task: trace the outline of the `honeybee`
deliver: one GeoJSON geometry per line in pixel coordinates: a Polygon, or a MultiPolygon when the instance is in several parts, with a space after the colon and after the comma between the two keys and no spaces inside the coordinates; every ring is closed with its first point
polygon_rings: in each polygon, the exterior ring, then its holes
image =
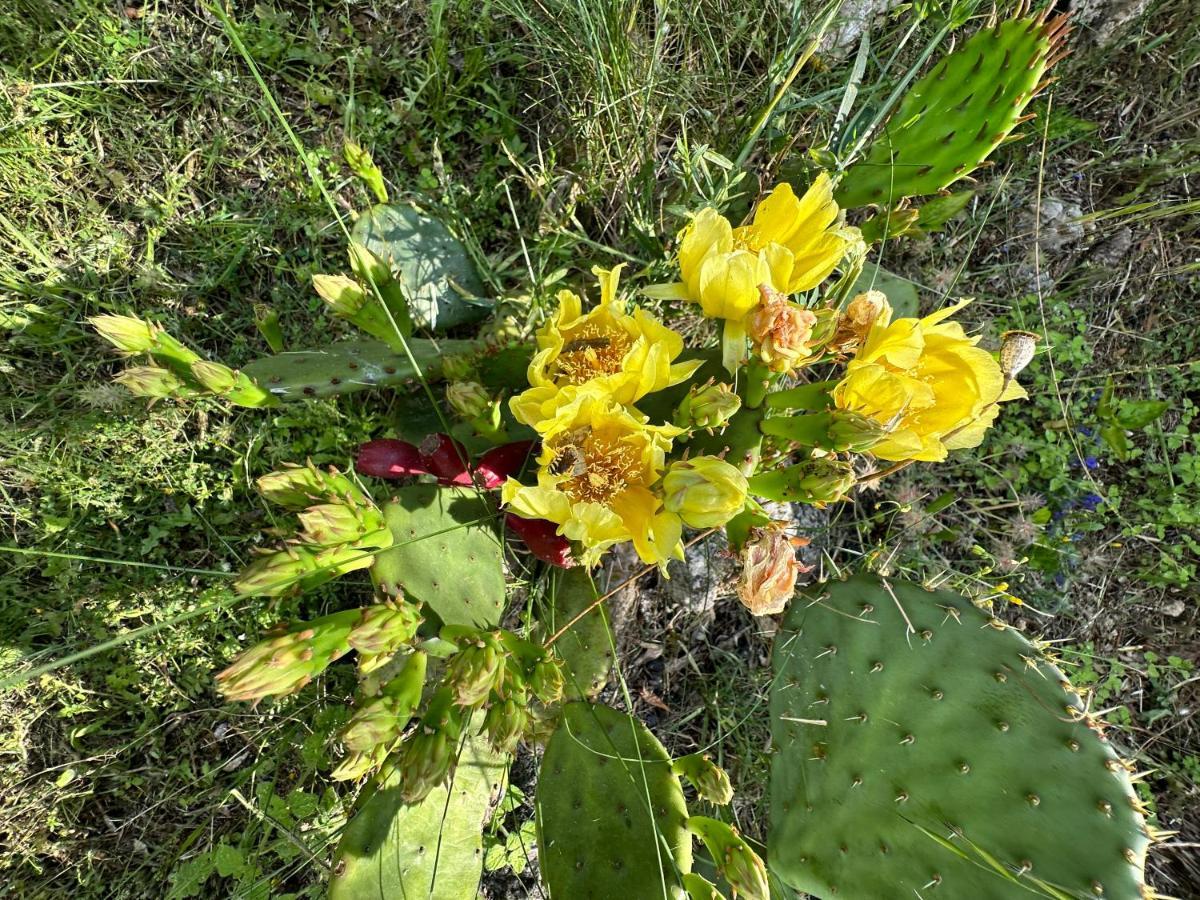
{"type": "Polygon", "coordinates": [[[571,353],[589,349],[604,349],[610,346],[612,342],[611,338],[601,337],[596,337],[592,338],[580,338],[569,341],[564,345],[562,353],[571,353]]]}
{"type": "Polygon", "coordinates": [[[569,475],[574,478],[583,475],[587,472],[586,464],[583,454],[577,447],[568,445],[557,451],[547,467],[548,472],[553,476],[569,475]]]}

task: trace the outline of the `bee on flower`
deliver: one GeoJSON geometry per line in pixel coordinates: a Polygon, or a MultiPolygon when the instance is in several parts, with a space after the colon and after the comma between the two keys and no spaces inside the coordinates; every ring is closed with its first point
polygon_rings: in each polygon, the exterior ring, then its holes
{"type": "Polygon", "coordinates": [[[646,291],[650,296],[688,300],[699,304],[705,316],[725,320],[722,342],[724,366],[732,372],[745,355],[748,316],[760,305],[760,284],[784,295],[810,290],[827,278],[849,250],[862,241],[858,229],[844,225],[842,214],[833,198],[833,185],[828,175],[823,172],[801,198],[796,196],[790,184],[781,183],[759,205],[750,224],[736,228],[713,208],[703,208],[681,232],[678,253],[681,282],[654,286],[646,291]]]}
{"type": "Polygon", "coordinates": [[[629,406],[645,395],[682,382],[693,374],[702,361],[675,362],[684,349],[682,337],[639,308],[628,314],[617,295],[621,264],[610,270],[594,268],[602,292],[599,306],[584,314],[582,298],[570,291],[560,291],[558,310],[536,335],[538,348],[528,368],[529,389],[509,401],[516,420],[540,429],[540,423],[553,419],[557,405],[568,403],[585,386],[629,406]]]}

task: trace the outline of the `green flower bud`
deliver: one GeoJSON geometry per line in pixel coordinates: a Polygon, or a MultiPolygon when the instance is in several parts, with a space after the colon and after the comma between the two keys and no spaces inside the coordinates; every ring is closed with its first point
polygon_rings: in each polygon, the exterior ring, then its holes
{"type": "Polygon", "coordinates": [[[116,376],[115,380],[135,395],[157,399],[168,398],[179,398],[195,396],[198,392],[169,370],[153,366],[129,367],[116,376]]]}
{"type": "Polygon", "coordinates": [[[493,749],[502,753],[512,753],[523,735],[529,720],[529,715],[526,708],[525,698],[496,701],[488,708],[483,721],[483,728],[493,749]]]}
{"type": "Polygon", "coordinates": [[[827,430],[829,449],[839,452],[851,452],[860,453],[868,451],[887,435],[888,429],[883,425],[869,418],[847,410],[835,409],[830,414],[830,423],[827,430]]]}
{"type": "Polygon", "coordinates": [[[453,381],[446,387],[446,395],[448,403],[455,412],[464,419],[468,421],[482,417],[489,413],[494,402],[488,391],[479,383],[472,381],[453,381]]]}
{"type": "Polygon", "coordinates": [[[827,456],[803,461],[793,465],[755,475],[749,479],[749,490],[754,495],[777,501],[800,502],[822,507],[829,503],[842,500],[855,483],[855,478],[851,464],[827,456]]]}
{"type": "Polygon", "coordinates": [[[686,778],[701,797],[714,804],[723,805],[730,803],[733,796],[732,788],[727,774],[706,756],[701,754],[693,754],[675,760],[672,764],[672,772],[686,778]]]}
{"type": "Polygon", "coordinates": [[[564,684],[561,666],[558,660],[551,655],[534,664],[529,681],[529,687],[537,698],[544,704],[549,705],[555,703],[562,697],[564,684]]]}
{"type": "Polygon", "coordinates": [[[449,354],[441,358],[442,376],[449,381],[473,381],[477,373],[474,358],[467,354],[449,354]]]}
{"type": "Polygon", "coordinates": [[[489,634],[482,634],[475,638],[463,639],[463,648],[449,660],[446,671],[446,680],[453,688],[455,702],[464,707],[475,706],[485,701],[493,690],[499,686],[503,677],[506,657],[495,638],[489,634]]]}
{"type": "Polygon", "coordinates": [[[503,315],[495,318],[481,329],[480,336],[489,343],[499,347],[506,347],[521,341],[524,334],[524,329],[516,317],[511,315],[503,315]]]}
{"type": "MultiPolygon", "coordinates": [[[[349,638],[351,646],[361,653],[391,656],[415,636],[422,619],[418,606],[403,600],[394,600],[364,609],[361,621],[356,625],[349,638]]],[[[420,680],[424,680],[423,669],[420,680]]],[[[423,659],[425,654],[419,654],[423,659]]]]}
{"type": "Polygon", "coordinates": [[[366,294],[360,285],[350,277],[342,275],[314,274],[312,278],[314,288],[320,297],[326,302],[333,313],[344,318],[351,318],[361,311],[366,301],[366,294]]]}
{"type": "Polygon", "coordinates": [[[218,688],[227,699],[236,701],[257,700],[266,696],[286,694],[299,690],[331,663],[349,650],[347,638],[354,623],[360,616],[360,610],[350,609],[295,626],[286,633],[259,643],[241,655],[226,669],[216,676],[218,688]]]}
{"type": "Polygon", "coordinates": [[[701,839],[707,848],[720,874],[727,881],[737,897],[743,897],[747,900],[770,900],[770,889],[765,866],[762,860],[731,826],[717,820],[701,816],[690,816],[686,824],[687,828],[701,839]]]}
{"type": "Polygon", "coordinates": [[[215,362],[200,360],[191,365],[191,374],[207,391],[219,395],[223,395],[232,389],[237,381],[237,375],[230,367],[215,362]]]}
{"type": "Polygon", "coordinates": [[[366,503],[366,498],[353,482],[333,468],[326,472],[318,469],[310,463],[306,466],[288,465],[283,469],[260,477],[256,483],[261,494],[269,501],[289,509],[298,510],[306,508],[316,501],[340,501],[355,504],[366,503]]]}
{"type": "Polygon", "coordinates": [[[348,248],[351,269],[360,280],[368,285],[373,283],[376,288],[381,288],[390,283],[392,279],[390,266],[376,256],[366,246],[352,241],[348,248]]]}
{"type": "Polygon", "coordinates": [[[374,555],[354,545],[317,550],[303,546],[288,546],[281,550],[260,556],[243,571],[233,585],[236,592],[244,596],[277,596],[309,590],[348,572],[371,567],[374,555]]]}
{"type": "Polygon", "coordinates": [[[689,900],[724,900],[723,896],[712,883],[699,874],[693,873],[688,873],[681,876],[682,884],[688,895],[689,900]]]}
{"type": "Polygon", "coordinates": [[[723,525],[743,509],[747,494],[747,482],[745,477],[735,466],[715,457],[702,456],[671,464],[663,477],[664,509],[677,515],[687,524],[696,528],[708,528],[723,525]]]}
{"type": "Polygon", "coordinates": [[[422,723],[405,742],[401,751],[400,765],[403,773],[401,796],[406,803],[416,803],[421,801],[434,789],[444,783],[454,760],[455,743],[445,731],[429,728],[422,723]]]}
{"type": "Polygon", "coordinates": [[[105,315],[91,317],[87,320],[101,336],[119,350],[128,354],[148,352],[156,345],[157,337],[162,331],[158,326],[134,317],[105,315]]]}
{"type": "Polygon", "coordinates": [[[714,429],[723,427],[740,408],[742,403],[740,396],[728,384],[711,382],[704,385],[694,385],[675,411],[674,422],[677,427],[692,429],[714,429]]]}
{"type": "Polygon", "coordinates": [[[387,746],[379,746],[364,752],[354,751],[349,753],[333,771],[330,776],[335,780],[357,780],[375,771],[383,764],[387,757],[387,746]]]}
{"type": "Polygon", "coordinates": [[[372,546],[383,531],[390,534],[380,511],[372,506],[353,507],[339,502],[312,506],[298,515],[303,529],[299,536],[304,543],[325,547],[333,547],[351,543],[363,544],[370,537],[372,546]]]}

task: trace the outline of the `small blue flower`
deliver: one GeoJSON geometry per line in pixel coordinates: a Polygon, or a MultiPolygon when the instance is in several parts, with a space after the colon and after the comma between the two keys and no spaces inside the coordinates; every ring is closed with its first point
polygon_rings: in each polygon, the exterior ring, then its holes
{"type": "Polygon", "coordinates": [[[1054,582],[1057,588],[1061,590],[1065,589],[1066,585],[1066,577],[1061,571],[1054,574],[1054,582]]]}
{"type": "Polygon", "coordinates": [[[1086,469],[1090,471],[1098,469],[1100,464],[1096,456],[1088,456],[1084,458],[1083,463],[1086,469]]]}
{"type": "Polygon", "coordinates": [[[1077,432],[1082,435],[1087,437],[1091,437],[1094,433],[1092,428],[1088,426],[1081,425],[1077,427],[1077,432]]]}
{"type": "Polygon", "coordinates": [[[1104,498],[1098,494],[1092,493],[1087,493],[1080,499],[1080,503],[1083,508],[1088,511],[1095,511],[1100,505],[1104,503],[1104,498]]]}

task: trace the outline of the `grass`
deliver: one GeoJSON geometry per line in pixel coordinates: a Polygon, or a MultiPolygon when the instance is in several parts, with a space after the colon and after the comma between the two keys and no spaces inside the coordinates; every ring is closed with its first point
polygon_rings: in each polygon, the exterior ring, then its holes
{"type": "MultiPolygon", "coordinates": [[[[115,363],[82,323],[87,314],[131,311],[156,317],[180,337],[236,365],[267,350],[254,325],[257,309],[275,310],[290,346],[315,345],[346,333],[305,286],[311,273],[341,267],[342,234],[308,170],[318,170],[341,213],[369,202],[340,161],[344,137],[371,149],[397,195],[414,199],[452,224],[478,259],[489,286],[516,311],[530,311],[594,263],[658,269],[681,210],[705,199],[748,206],[759,185],[733,179],[728,162],[747,152],[755,171],[792,171],[830,133],[854,61],[825,55],[799,75],[753,146],[743,143],[816,28],[822,10],[784,3],[497,0],[493,3],[299,0],[227,5],[240,37],[305,150],[300,159],[219,17],[203,3],[20,0],[0,16],[0,315],[4,424],[0,436],[0,509],[6,546],[0,571],[0,666],[12,671],[123,642],[0,693],[0,896],[320,896],[329,850],[353,797],[328,782],[334,749],[325,737],[343,718],[353,679],[340,672],[263,714],[219,702],[210,675],[293,606],[233,600],[224,577],[247,560],[269,520],[249,482],[283,460],[345,464],[349,447],[389,426],[391,409],[364,399],[309,403],[267,416],[208,404],[144,406],[108,384],[115,363]]],[[[1004,614],[1052,636],[1062,661],[1148,775],[1143,789],[1161,827],[1180,831],[1152,856],[1152,878],[1162,892],[1188,895],[1200,882],[1191,849],[1200,840],[1196,681],[1197,328],[1196,96],[1200,95],[1200,34],[1183,0],[1159,0],[1107,49],[1080,42],[1025,142],[1000,154],[965,213],[934,238],[889,242],[884,265],[918,282],[926,309],[946,293],[976,296],[970,318],[991,341],[1006,327],[1030,328],[1048,339],[1031,372],[1029,403],[1009,405],[980,457],[916,469],[833,513],[824,544],[841,566],[864,559],[993,594],[1001,580],[1027,603],[1004,614]],[[1168,412],[1135,432],[1124,460],[1101,440],[1100,395],[1111,377],[1115,401],[1168,400],[1168,412]],[[1045,219],[1052,199],[1078,204],[1082,221],[1045,219]]],[[[668,739],[689,751],[722,737],[746,833],[762,834],[764,637],[740,611],[722,603],[716,628],[688,650],[697,667],[657,669],[632,656],[624,667],[632,696],[646,686],[673,711],[654,710],[668,739]]],[[[876,23],[859,103],[879,102],[871,86],[901,77],[938,30],[903,17],[876,23]]],[[[346,602],[354,588],[337,583],[303,599],[308,614],[346,602]]]]}

